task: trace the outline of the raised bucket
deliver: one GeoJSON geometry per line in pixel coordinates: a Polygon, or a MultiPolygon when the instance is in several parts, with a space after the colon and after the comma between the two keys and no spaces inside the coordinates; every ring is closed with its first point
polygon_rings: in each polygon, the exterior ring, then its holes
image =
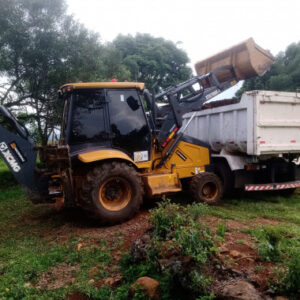
{"type": "MultiPolygon", "coordinates": [[[[237,80],[242,80],[247,79],[254,76],[261,76],[268,70],[275,60],[272,54],[268,51],[263,49],[254,42],[253,38],[249,38],[249,39],[230,48],[223,51],[204,60],[200,61],[195,64],[195,68],[198,75],[206,74],[219,67],[227,65],[232,65],[236,74],[237,80]]],[[[220,82],[227,81],[233,79],[230,71],[225,70],[217,73],[217,77],[220,82]]]]}

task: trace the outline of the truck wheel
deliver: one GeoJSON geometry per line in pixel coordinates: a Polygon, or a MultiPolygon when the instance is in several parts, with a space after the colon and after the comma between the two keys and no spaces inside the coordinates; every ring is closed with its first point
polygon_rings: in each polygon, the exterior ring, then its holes
{"type": "Polygon", "coordinates": [[[209,205],[211,205],[215,204],[220,201],[223,195],[223,189],[221,181],[218,176],[213,173],[205,172],[203,172],[193,177],[190,184],[190,190],[192,194],[192,195],[196,201],[203,202],[209,205]]]}
{"type": "Polygon", "coordinates": [[[134,168],[120,162],[114,162],[110,163],[106,163],[98,167],[96,167],[86,175],[81,192],[81,207],[86,210],[103,223],[108,224],[113,224],[120,223],[134,216],[139,209],[142,202],[143,194],[143,188],[141,178],[134,168]]]}
{"type": "Polygon", "coordinates": [[[223,185],[223,187],[224,195],[228,196],[231,194],[233,187],[233,175],[227,163],[226,163],[222,161],[216,161],[214,164],[215,172],[219,177],[220,178],[223,185]]]}

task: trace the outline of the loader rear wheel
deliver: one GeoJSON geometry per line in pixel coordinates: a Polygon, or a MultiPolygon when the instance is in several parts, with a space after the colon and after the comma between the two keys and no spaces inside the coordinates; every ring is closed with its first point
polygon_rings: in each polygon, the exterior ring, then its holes
{"type": "Polygon", "coordinates": [[[98,167],[96,167],[86,175],[81,192],[81,206],[95,217],[100,220],[101,223],[110,224],[120,223],[134,216],[139,209],[142,202],[143,194],[143,189],[142,182],[139,175],[134,168],[120,162],[113,162],[111,163],[106,163],[98,167]]]}
{"type": "Polygon", "coordinates": [[[190,183],[190,190],[192,195],[197,202],[203,202],[209,205],[212,205],[218,203],[221,199],[223,195],[223,187],[221,181],[218,176],[213,173],[205,172],[198,174],[193,177],[190,183]]]}

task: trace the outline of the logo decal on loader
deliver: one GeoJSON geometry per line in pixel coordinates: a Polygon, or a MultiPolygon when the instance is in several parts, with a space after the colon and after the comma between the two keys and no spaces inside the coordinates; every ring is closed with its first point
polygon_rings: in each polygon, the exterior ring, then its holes
{"type": "Polygon", "coordinates": [[[0,148],[1,152],[7,150],[8,148],[6,144],[7,143],[2,142],[0,145],[0,148]]]}
{"type": "Polygon", "coordinates": [[[5,142],[1,142],[0,145],[0,150],[4,158],[9,165],[12,169],[13,171],[17,173],[18,172],[22,169],[21,168],[8,148],[7,144],[5,142]]]}

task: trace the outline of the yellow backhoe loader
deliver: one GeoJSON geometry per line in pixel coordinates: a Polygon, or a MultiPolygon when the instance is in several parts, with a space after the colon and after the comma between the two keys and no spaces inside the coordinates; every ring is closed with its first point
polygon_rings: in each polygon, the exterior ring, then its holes
{"type": "Polygon", "coordinates": [[[197,76],[175,86],[170,87],[157,94],[148,92],[143,83],[131,82],[105,82],[71,83],[63,85],[59,90],[59,96],[64,103],[60,142],[58,146],[35,147],[25,127],[21,125],[9,111],[0,106],[0,154],[22,186],[26,189],[32,201],[36,203],[59,201],[68,206],[80,206],[92,216],[96,217],[102,222],[110,224],[118,223],[130,218],[138,211],[144,196],[153,197],[181,191],[184,180],[188,183],[194,199],[210,204],[218,202],[222,196],[223,187],[210,162],[210,147],[202,141],[185,135],[185,130],[194,116],[182,127],[182,116],[186,113],[198,110],[210,99],[232,86],[239,80],[262,74],[271,66],[274,58],[250,39],[242,43],[196,64],[197,76]],[[45,169],[36,169],[37,151],[45,169]],[[158,107],[157,100],[168,101],[168,105],[158,107]]]}

